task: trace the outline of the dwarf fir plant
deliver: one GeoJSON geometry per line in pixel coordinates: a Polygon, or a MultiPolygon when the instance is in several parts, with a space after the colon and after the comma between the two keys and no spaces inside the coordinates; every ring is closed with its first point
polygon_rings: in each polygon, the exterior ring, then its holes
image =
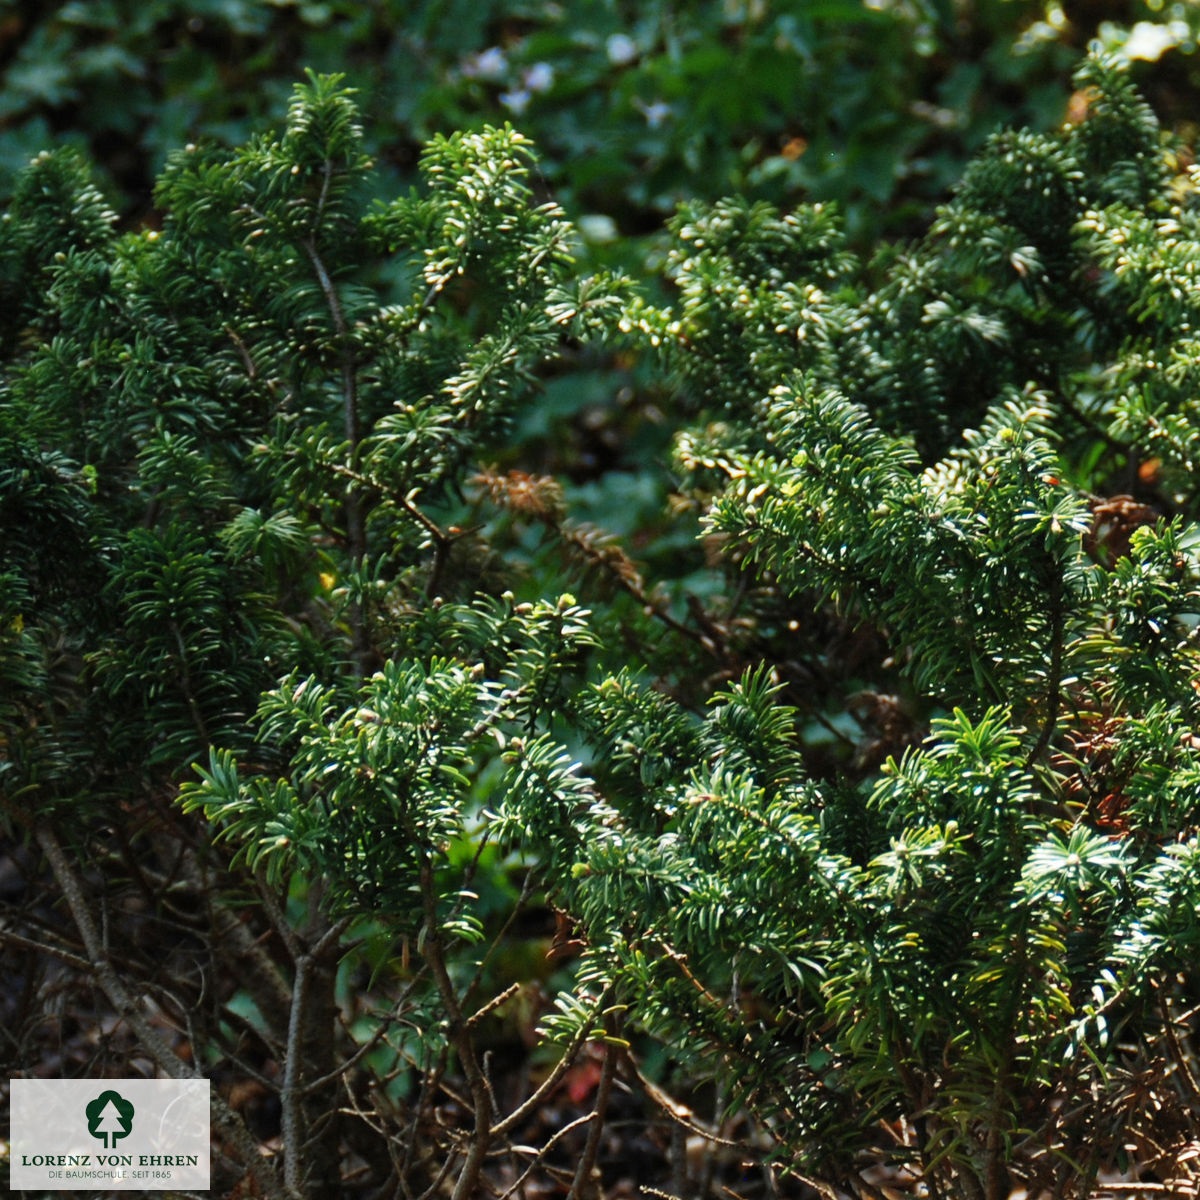
{"type": "MultiPolygon", "coordinates": [[[[383,946],[415,938],[424,965],[392,1018],[365,1018],[382,1077],[439,1077],[453,1053],[481,1102],[483,1081],[460,1011],[491,1000],[451,960],[440,939],[476,941],[483,931],[463,892],[473,871],[467,830],[480,766],[498,731],[545,721],[589,640],[573,601],[526,604],[481,597],[492,556],[474,529],[453,526],[468,478],[530,395],[537,366],[590,334],[615,298],[606,283],[573,272],[568,226],[555,206],[532,201],[529,144],[511,128],[438,140],[427,149],[422,193],[375,203],[354,104],[336,79],[316,78],[297,90],[285,130],[230,153],[192,145],[174,156],[159,184],[154,225],[121,233],[78,158],[67,152],[40,156],[19,181],[0,244],[6,351],[2,406],[4,553],[4,780],[7,820],[37,838],[55,871],[111,1004],[128,1009],[64,842],[90,858],[93,830],[120,823],[120,852],[104,852],[151,891],[174,886],[193,903],[221,906],[203,929],[200,976],[142,962],[148,988],[163,987],[209,1068],[244,1055],[230,1041],[232,983],[257,1014],[251,1053],[286,1064],[278,1085],[285,1152],[280,1179],[266,1178],[256,1152],[240,1156],[269,1194],[333,1194],[348,1147],[369,1142],[379,1184],[390,1170],[386,1140],[339,1116],[342,1061],[357,1051],[336,1026],[335,992],[358,967],[339,966],[350,920],[380,913],[383,946]],[[233,848],[223,855],[196,842],[197,826],[169,814],[180,785],[211,755],[206,788],[196,794],[233,848]],[[286,953],[272,957],[228,904],[248,886],[286,953]],[[226,981],[200,1005],[204,978],[226,981]]],[[[423,1146],[436,1089],[412,1109],[406,1181],[438,1169],[423,1146]]],[[[473,1191],[492,1140],[485,1120],[458,1177],[458,1195],[473,1191]]],[[[131,1020],[163,1071],[193,1070],[135,1014],[131,1020]]]]}
{"type": "Polygon", "coordinates": [[[758,673],[713,697],[703,725],[668,721],[664,702],[625,676],[599,683],[578,702],[595,760],[590,779],[547,739],[514,751],[512,788],[497,811],[554,863],[561,896],[589,932],[594,980],[618,985],[640,1020],[738,1086],[738,1099],[763,1113],[809,1179],[871,1197],[882,1177],[862,1164],[883,1161],[936,1196],[1006,1197],[1012,1187],[1088,1196],[1101,1169],[1134,1169],[1184,1187],[1193,1127],[1182,1115],[1195,1091],[1188,1023],[1200,922],[1195,789],[1200,549],[1183,480],[1190,414],[1181,399],[1193,335],[1187,309],[1196,212],[1187,181],[1171,181],[1155,120],[1114,65],[1096,60],[1080,73],[1090,112],[1056,137],[998,134],[920,245],[887,254],[864,277],[846,258],[827,213],[782,215],[735,201],[681,213],[667,267],[679,290],[674,309],[632,308],[626,324],[667,345],[684,396],[709,418],[679,438],[677,459],[711,532],[755,580],[710,621],[735,643],[748,625],[775,651],[774,684],[758,673]],[[836,642],[815,642],[804,626],[829,627],[829,611],[872,638],[874,656],[848,666],[836,642]],[[835,768],[818,748],[848,706],[870,734],[835,768]],[[568,821],[546,821],[556,811],[599,814],[581,839],[568,821]],[[770,694],[782,688],[803,707],[781,711],[770,694]]]}
{"type": "MultiPolygon", "coordinates": [[[[647,1096],[684,1129],[741,1146],[777,1186],[874,1197],[907,1182],[932,1197],[1000,1200],[1015,1184],[1069,1198],[1091,1195],[1101,1170],[1126,1169],[1170,1189],[1191,1180],[1195,1080],[1190,1023],[1200,931],[1200,739],[1196,739],[1200,554],[1191,489],[1196,210],[1188,181],[1172,173],[1153,117],[1114,65],[1093,59],[1078,80],[1088,113],[1058,135],[997,134],[921,241],[858,264],[827,207],[786,214],[738,200],[684,206],[671,227],[662,306],[576,268],[565,215],[533,196],[531,147],[511,128],[437,140],[425,151],[423,191],[378,203],[351,96],[328,77],[298,89],[284,130],[231,152],[189,146],[170,161],[153,225],[122,233],[74,156],[44,155],[23,176],[0,234],[4,362],[0,398],[0,499],[6,525],[0,655],[4,814],[38,844],[72,916],[48,932],[27,912],[9,941],[25,955],[42,939],[75,970],[90,973],[159,1071],[239,1071],[278,1098],[279,1171],[231,1104],[218,1104],[230,1186],[249,1170],[261,1195],[517,1193],[536,1171],[577,1199],[604,1188],[603,1127],[623,1088],[647,1096]],[[673,511],[701,515],[709,564],[655,588],[625,549],[572,518],[573,493],[504,441],[547,377],[617,348],[657,367],[676,422],[673,511]],[[553,903],[574,964],[537,1016],[556,1049],[538,1079],[499,1079],[494,1027],[543,994],[506,956],[530,903],[553,903]],[[595,1064],[578,1123],[548,1132],[536,1117],[578,1063],[595,1064]],[[186,1048],[136,1003],[129,979],[187,1031],[186,1048]],[[646,645],[651,627],[671,641],[670,665],[646,645]],[[652,1080],[647,1037],[667,1048],[652,1080]]],[[[694,1180],[683,1152],[647,1185],[708,1194],[717,1158],[694,1180]]]]}

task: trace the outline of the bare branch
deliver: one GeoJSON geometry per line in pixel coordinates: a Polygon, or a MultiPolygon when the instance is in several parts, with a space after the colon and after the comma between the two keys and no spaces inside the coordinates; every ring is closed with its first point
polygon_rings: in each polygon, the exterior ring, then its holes
{"type": "MultiPolygon", "coordinates": [[[[180,1079],[203,1079],[201,1072],[178,1056],[149,1021],[114,969],[92,916],[92,907],[85,895],[82,882],[50,826],[42,822],[35,827],[35,835],[65,898],[90,960],[90,967],[109,1001],[162,1071],[170,1077],[180,1079]]],[[[252,1174],[263,1195],[271,1200],[288,1200],[290,1194],[281,1186],[273,1165],[261,1153],[242,1120],[217,1093],[212,1092],[211,1101],[215,1124],[229,1136],[242,1158],[243,1166],[252,1174]]]]}

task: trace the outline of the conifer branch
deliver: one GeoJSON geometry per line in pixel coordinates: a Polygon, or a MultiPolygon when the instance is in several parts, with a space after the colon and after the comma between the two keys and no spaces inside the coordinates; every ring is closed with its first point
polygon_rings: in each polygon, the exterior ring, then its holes
{"type": "Polygon", "coordinates": [[[1062,696],[1062,682],[1065,633],[1065,621],[1062,572],[1057,562],[1051,559],[1049,567],[1050,573],[1047,598],[1050,643],[1047,676],[1049,688],[1046,698],[1046,713],[1040,733],[1025,761],[1025,770],[1030,769],[1041,757],[1049,746],[1057,729],[1062,696]]]}
{"type": "Polygon", "coordinates": [[[179,674],[179,683],[201,745],[207,747],[212,743],[206,723],[197,701],[188,664],[189,653],[177,620],[171,620],[170,627],[178,652],[179,674]]]}
{"type": "Polygon", "coordinates": [[[485,489],[492,500],[522,518],[535,520],[555,538],[574,558],[631,597],[646,615],[701,647],[714,657],[722,658],[722,649],[710,628],[701,622],[699,628],[693,628],[673,615],[661,600],[650,594],[635,563],[615,540],[590,527],[577,525],[564,519],[562,488],[554,479],[514,471],[503,477],[493,470],[485,470],[474,476],[473,482],[485,489]]]}
{"type": "MultiPolygon", "coordinates": [[[[337,289],[312,237],[301,240],[301,244],[311,264],[326,302],[335,333],[339,352],[342,393],[343,431],[352,464],[356,461],[362,434],[358,390],[358,366],[351,333],[337,289]]],[[[365,520],[362,495],[352,486],[346,489],[345,506],[348,550],[351,562],[355,568],[360,567],[365,557],[366,545],[365,520]]],[[[360,602],[356,599],[351,601],[348,609],[351,631],[352,657],[358,676],[362,677],[369,651],[366,639],[365,619],[360,602]]],[[[317,212],[317,220],[322,210],[325,197],[324,191],[317,212]]],[[[325,186],[329,183],[326,173],[325,186]]]]}

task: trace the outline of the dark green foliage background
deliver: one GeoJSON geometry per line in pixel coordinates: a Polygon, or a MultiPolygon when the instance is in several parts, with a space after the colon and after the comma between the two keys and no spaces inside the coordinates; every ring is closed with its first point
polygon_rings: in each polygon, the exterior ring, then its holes
{"type": "MultiPolygon", "coordinates": [[[[432,135],[512,118],[538,143],[545,182],[574,213],[608,217],[624,239],[653,232],[679,200],[742,193],[789,204],[801,196],[840,202],[854,241],[917,228],[988,134],[1004,124],[1050,130],[1063,118],[1072,63],[1095,36],[1116,47],[1140,21],[1160,29],[1162,56],[1138,75],[1169,122],[1194,120],[1186,99],[1195,83],[1196,14],[1185,3],[1043,3],[1039,0],[979,0],[969,5],[923,0],[866,5],[857,0],[657,0],[628,6],[619,0],[380,0],[376,2],[273,0],[9,2],[1,19],[0,177],[52,143],[71,142],[101,164],[125,211],[145,213],[152,181],[174,148],[202,137],[234,145],[276,120],[303,69],[347,72],[359,90],[370,144],[380,163],[379,189],[412,182],[419,148],[432,135]]],[[[607,224],[584,225],[607,240],[607,224]]]]}

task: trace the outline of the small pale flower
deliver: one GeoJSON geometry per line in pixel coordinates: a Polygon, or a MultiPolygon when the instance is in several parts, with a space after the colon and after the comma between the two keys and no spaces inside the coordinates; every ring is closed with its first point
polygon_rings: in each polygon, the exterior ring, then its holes
{"type": "Polygon", "coordinates": [[[523,88],[532,93],[544,93],[552,87],[554,80],[554,70],[550,64],[543,62],[537,62],[525,69],[522,75],[523,88]]]}
{"type": "Polygon", "coordinates": [[[1165,52],[1178,46],[1187,39],[1189,31],[1185,21],[1175,21],[1165,24],[1159,24],[1141,20],[1134,25],[1119,52],[1126,58],[1157,62],[1165,52]]]}
{"type": "Polygon", "coordinates": [[[649,127],[655,129],[659,127],[673,115],[672,107],[664,102],[658,101],[648,104],[638,99],[634,102],[642,112],[649,127]]]}
{"type": "Polygon", "coordinates": [[[517,116],[523,114],[528,107],[531,97],[531,93],[523,88],[508,91],[503,93],[499,96],[500,103],[512,113],[517,116]]]}
{"type": "Polygon", "coordinates": [[[477,78],[495,82],[504,76],[509,65],[503,50],[499,47],[493,46],[467,58],[461,67],[463,75],[469,78],[477,78]]]}
{"type": "Polygon", "coordinates": [[[635,41],[626,34],[612,34],[606,41],[606,52],[610,62],[617,66],[630,64],[638,56],[638,49],[635,41]]]}

